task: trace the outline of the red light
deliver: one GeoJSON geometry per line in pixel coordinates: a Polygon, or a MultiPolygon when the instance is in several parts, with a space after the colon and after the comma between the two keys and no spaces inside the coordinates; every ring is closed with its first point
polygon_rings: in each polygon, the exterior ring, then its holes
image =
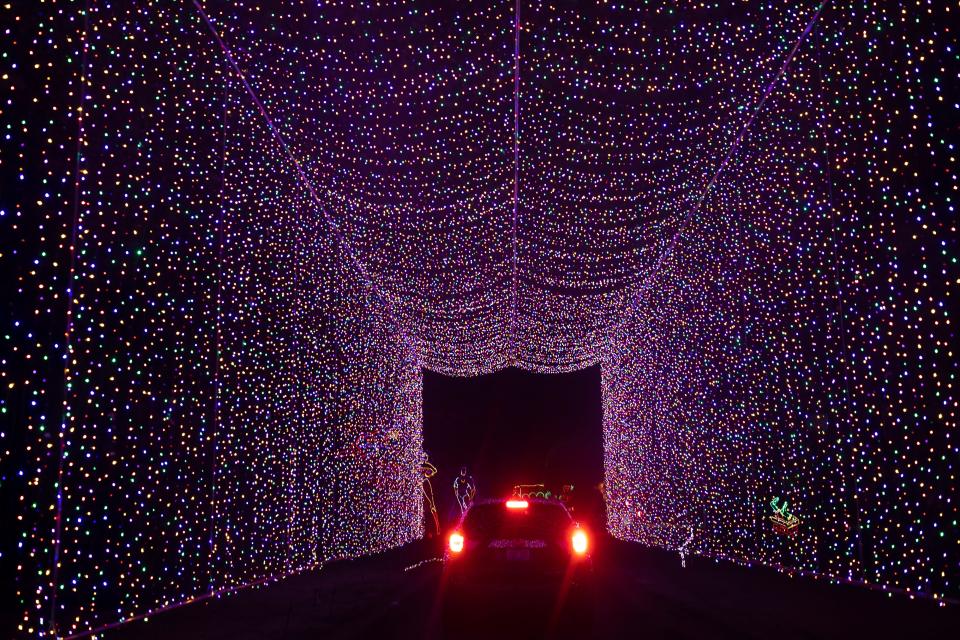
{"type": "Polygon", "coordinates": [[[462,534],[455,532],[450,535],[448,543],[450,552],[454,554],[458,554],[463,551],[464,545],[464,538],[462,534]]]}
{"type": "Polygon", "coordinates": [[[588,539],[586,533],[582,530],[576,528],[571,537],[571,541],[574,552],[578,555],[582,555],[585,554],[588,548],[588,539]]]}
{"type": "Polygon", "coordinates": [[[529,504],[527,500],[521,500],[511,499],[506,502],[506,507],[509,509],[524,509],[528,508],[529,504]]]}

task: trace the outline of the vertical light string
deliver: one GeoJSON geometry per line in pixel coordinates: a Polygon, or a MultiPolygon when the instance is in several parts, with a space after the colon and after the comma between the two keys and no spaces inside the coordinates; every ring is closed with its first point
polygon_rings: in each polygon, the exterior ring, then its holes
{"type": "Polygon", "coordinates": [[[56,481],[56,495],[54,525],[53,554],[49,587],[51,591],[49,629],[51,635],[56,636],[58,632],[56,624],[62,536],[64,470],[68,424],[71,420],[70,404],[71,380],[71,359],[73,355],[74,308],[75,288],[77,284],[76,273],[76,250],[81,222],[82,168],[84,157],[84,124],[88,63],[88,55],[91,0],[85,0],[83,11],[83,25],[80,31],[81,43],[81,53],[77,115],[77,135],[74,179],[73,218],[69,250],[69,262],[64,343],[64,361],[62,418],[59,429],[56,481]]]}
{"type": "Polygon", "coordinates": [[[230,87],[230,70],[225,68],[222,73],[223,83],[221,125],[222,147],[220,155],[220,202],[216,226],[217,258],[216,281],[214,371],[213,416],[210,438],[214,463],[210,467],[210,517],[208,546],[210,568],[209,566],[208,592],[213,593],[216,587],[213,567],[217,561],[215,553],[218,498],[217,494],[218,468],[215,462],[219,456],[218,452],[222,395],[221,380],[221,368],[223,333],[223,294],[225,241],[226,235],[225,231],[227,202],[227,167],[230,103],[229,99],[230,87]]]}
{"type": "Polygon", "coordinates": [[[517,333],[518,329],[518,244],[519,200],[519,176],[520,152],[519,146],[520,82],[520,56],[521,0],[515,0],[514,30],[514,48],[513,127],[513,210],[511,230],[511,255],[512,267],[511,290],[510,363],[516,363],[518,359],[517,333]]]}
{"type": "MultiPolygon", "coordinates": [[[[839,256],[840,239],[837,232],[841,222],[836,214],[834,202],[831,145],[831,110],[825,97],[826,81],[823,63],[823,29],[818,29],[816,42],[819,104],[825,167],[824,172],[831,233],[833,281],[836,300],[834,309],[842,354],[847,354],[847,327],[845,326],[844,295],[841,283],[843,279],[839,256]]],[[[861,521],[859,490],[857,486],[850,487],[851,477],[856,479],[855,458],[852,442],[851,424],[845,419],[841,421],[837,415],[836,433],[842,433],[849,466],[854,468],[852,474],[841,465],[839,471],[846,494],[850,496],[852,505],[853,533],[856,537],[856,546],[861,579],[865,576],[865,568],[861,521]]],[[[843,375],[843,409],[846,416],[852,414],[851,391],[848,376],[843,375]]]]}

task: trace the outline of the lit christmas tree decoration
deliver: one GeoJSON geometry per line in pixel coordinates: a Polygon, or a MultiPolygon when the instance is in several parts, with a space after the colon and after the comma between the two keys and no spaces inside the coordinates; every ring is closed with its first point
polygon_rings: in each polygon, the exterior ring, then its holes
{"type": "Polygon", "coordinates": [[[19,636],[70,638],[206,597],[266,583],[332,561],[391,549],[424,536],[422,370],[468,377],[513,366],[547,374],[601,366],[607,524],[614,537],[681,552],[770,566],[942,600],[960,600],[956,355],[958,74],[957,3],[685,1],[523,0],[476,2],[259,0],[158,2],[52,1],[0,4],[0,263],[4,271],[0,361],[0,483],[13,532],[0,557],[15,573],[19,636]]]}

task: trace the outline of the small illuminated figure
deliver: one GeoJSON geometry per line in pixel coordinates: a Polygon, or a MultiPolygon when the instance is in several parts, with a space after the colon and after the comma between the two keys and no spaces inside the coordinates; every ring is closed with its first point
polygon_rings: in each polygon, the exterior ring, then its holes
{"type": "Polygon", "coordinates": [[[689,534],[687,538],[678,550],[680,556],[682,569],[686,567],[685,561],[686,557],[689,553],[689,546],[693,539],[694,535],[694,529],[693,526],[689,527],[689,534]]]}
{"type": "Polygon", "coordinates": [[[800,523],[799,517],[788,511],[788,503],[785,499],[780,505],[780,498],[776,496],[769,502],[774,514],[770,517],[775,532],[783,535],[794,536],[800,523]]]}
{"type": "Polygon", "coordinates": [[[566,507],[572,511],[571,497],[572,497],[574,490],[574,484],[567,484],[562,486],[558,498],[566,507]]]}
{"type": "Polygon", "coordinates": [[[467,473],[467,466],[461,467],[460,474],[454,479],[453,488],[462,514],[468,509],[476,494],[476,485],[472,476],[467,473]]]}
{"type": "Polygon", "coordinates": [[[427,532],[427,537],[440,536],[440,528],[438,515],[432,485],[430,478],[437,474],[437,468],[430,462],[428,456],[425,451],[423,460],[420,466],[422,480],[420,488],[432,518],[434,525],[434,533],[427,532]]]}
{"type": "Polygon", "coordinates": [[[544,484],[523,484],[521,485],[515,485],[513,489],[513,497],[521,499],[526,498],[545,498],[549,497],[550,493],[546,488],[544,484]]]}

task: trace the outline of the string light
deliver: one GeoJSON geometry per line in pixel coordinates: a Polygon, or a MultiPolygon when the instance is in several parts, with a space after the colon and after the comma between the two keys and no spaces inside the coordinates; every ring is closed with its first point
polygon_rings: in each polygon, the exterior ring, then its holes
{"type": "MultiPolygon", "coordinates": [[[[959,282],[955,256],[956,136],[946,133],[959,108],[944,95],[947,77],[956,89],[957,69],[949,7],[929,1],[900,8],[880,4],[829,3],[805,39],[802,24],[818,7],[796,5],[798,19],[781,27],[782,47],[799,41],[795,58],[690,221],[622,319],[602,364],[608,505],[611,530],[620,537],[676,548],[688,524],[677,516],[690,510],[697,532],[695,552],[752,563],[758,562],[940,598],[958,599],[957,547],[955,339],[952,296],[959,282]],[[804,525],[785,538],[765,523],[770,497],[786,495],[804,525]]],[[[762,31],[764,22],[755,13],[746,20],[762,31]]]]}
{"type": "Polygon", "coordinates": [[[7,272],[0,362],[0,474],[18,514],[13,543],[0,560],[17,563],[21,636],[67,636],[352,556],[394,547],[422,535],[421,368],[471,376],[513,364],[547,374],[601,363],[603,386],[607,514],[614,535],[673,549],[781,567],[943,598],[958,598],[955,308],[957,57],[952,6],[930,0],[895,6],[880,2],[551,2],[431,3],[387,1],[203,3],[165,3],[49,2],[0,5],[4,46],[0,50],[0,261],[7,272]],[[803,525],[779,536],[768,523],[772,496],[786,496],[803,525]]]}

